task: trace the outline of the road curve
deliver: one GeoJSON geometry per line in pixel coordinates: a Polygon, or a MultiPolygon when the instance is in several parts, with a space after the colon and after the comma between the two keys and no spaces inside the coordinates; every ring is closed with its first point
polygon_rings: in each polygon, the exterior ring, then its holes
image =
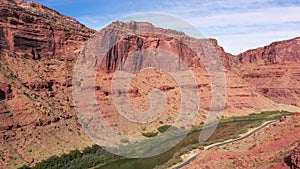
{"type": "MultiPolygon", "coordinates": [[[[259,127],[243,136],[235,139],[231,139],[231,140],[218,143],[210,145],[205,148],[205,150],[209,150],[215,147],[221,146],[232,143],[242,140],[246,138],[247,138],[263,128],[264,128],[271,124],[275,122],[278,122],[278,120],[271,120],[273,121],[269,121],[265,123],[259,127]]],[[[172,168],[174,169],[179,169],[185,166],[195,159],[197,158],[195,157],[197,157],[199,153],[198,153],[196,154],[195,154],[188,158],[188,159],[177,166],[175,167],[172,168]]]]}

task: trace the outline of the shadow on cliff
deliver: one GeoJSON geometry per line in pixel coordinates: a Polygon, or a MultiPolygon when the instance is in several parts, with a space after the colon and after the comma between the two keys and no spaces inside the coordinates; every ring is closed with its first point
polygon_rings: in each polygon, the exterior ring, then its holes
{"type": "Polygon", "coordinates": [[[291,155],[288,155],[290,156],[284,157],[284,161],[286,165],[290,167],[290,169],[299,169],[299,167],[298,167],[292,163],[291,155]]]}

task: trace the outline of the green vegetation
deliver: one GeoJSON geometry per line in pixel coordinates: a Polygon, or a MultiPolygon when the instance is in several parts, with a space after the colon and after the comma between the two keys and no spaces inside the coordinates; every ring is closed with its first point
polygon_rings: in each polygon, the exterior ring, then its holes
{"type": "Polygon", "coordinates": [[[57,156],[51,156],[51,157],[36,164],[34,167],[30,168],[30,167],[25,165],[25,166],[20,167],[19,169],[55,169],[62,168],[67,169],[65,168],[72,169],[83,169],[92,167],[98,165],[103,165],[107,163],[122,158],[120,157],[109,153],[97,145],[93,145],[92,147],[87,147],[81,152],[78,150],[74,150],[67,154],[64,154],[59,157],[57,156]]]}
{"type": "Polygon", "coordinates": [[[148,137],[154,137],[158,135],[158,132],[149,132],[147,133],[142,133],[143,136],[148,137]]]}
{"type": "Polygon", "coordinates": [[[160,133],[164,133],[166,131],[171,127],[173,126],[169,125],[165,125],[160,127],[159,126],[158,130],[160,133]]]}
{"type": "Polygon", "coordinates": [[[17,168],[20,169],[31,169],[29,166],[25,165],[24,166],[17,168]]]}
{"type": "MultiPolygon", "coordinates": [[[[202,123],[198,126],[193,128],[186,137],[182,140],[174,147],[168,151],[159,155],[147,158],[139,159],[130,159],[111,154],[100,147],[96,145],[86,148],[81,152],[77,150],[72,151],[68,154],[63,154],[61,157],[53,156],[36,164],[32,169],[52,169],[57,168],[82,169],[94,167],[101,169],[125,169],[129,168],[134,169],[166,168],[182,161],[180,157],[183,154],[199,147],[199,135],[202,130],[206,130],[213,126],[206,126],[202,123]]],[[[240,134],[247,132],[249,129],[258,127],[265,122],[278,119],[283,116],[287,116],[291,114],[290,112],[282,111],[268,111],[255,114],[251,114],[247,116],[243,116],[229,117],[221,119],[219,125],[209,139],[203,145],[208,145],[234,138],[238,138],[240,134]]],[[[166,125],[158,128],[158,132],[162,133],[169,129],[172,126],[166,125]]],[[[146,137],[153,137],[159,134],[157,132],[151,132],[142,134],[146,137]]],[[[23,166],[22,169],[28,169],[31,167],[23,166]]],[[[125,139],[123,142],[127,142],[125,139]]]]}

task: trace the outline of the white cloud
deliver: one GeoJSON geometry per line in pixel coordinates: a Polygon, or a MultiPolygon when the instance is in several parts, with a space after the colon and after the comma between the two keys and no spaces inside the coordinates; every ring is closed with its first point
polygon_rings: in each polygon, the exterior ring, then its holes
{"type": "Polygon", "coordinates": [[[299,31],[295,30],[291,30],[287,31],[283,30],[281,31],[275,31],[267,32],[269,31],[255,32],[250,32],[247,34],[238,34],[224,35],[220,37],[216,37],[219,41],[219,45],[223,46],[227,52],[234,54],[238,54],[247,50],[256,48],[268,45],[273,42],[278,41],[294,38],[294,37],[299,36],[299,31]]]}
{"type": "Polygon", "coordinates": [[[187,20],[195,25],[195,26],[200,27],[216,26],[237,25],[244,25],[265,24],[263,25],[270,24],[275,24],[289,22],[296,22],[300,21],[300,7],[278,7],[274,8],[271,8],[261,9],[249,12],[245,12],[233,13],[228,14],[224,13],[215,15],[205,16],[200,16],[192,18],[187,19],[187,20]]]}
{"type": "Polygon", "coordinates": [[[86,26],[90,28],[92,28],[96,30],[99,30],[106,25],[110,23],[106,23],[107,17],[95,16],[83,16],[81,17],[77,17],[76,19],[80,22],[84,24],[86,26]]]}

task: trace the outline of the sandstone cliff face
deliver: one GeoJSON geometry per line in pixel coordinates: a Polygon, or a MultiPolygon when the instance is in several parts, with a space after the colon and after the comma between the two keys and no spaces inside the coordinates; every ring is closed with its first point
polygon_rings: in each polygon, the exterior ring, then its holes
{"type": "Polygon", "coordinates": [[[36,59],[47,58],[58,58],[64,60],[72,60],[78,56],[84,41],[86,41],[94,31],[85,27],[77,21],[69,17],[62,15],[57,12],[39,4],[34,2],[27,2],[11,0],[2,0],[0,3],[0,40],[1,48],[16,52],[20,57],[36,59]]]}
{"type": "Polygon", "coordinates": [[[234,57],[232,66],[239,75],[257,89],[256,91],[278,103],[291,104],[289,105],[300,106],[300,72],[299,64],[300,62],[300,37],[289,40],[283,41],[273,43],[268,46],[247,51],[239,55],[234,57]]]}
{"type": "Polygon", "coordinates": [[[300,48],[299,50],[300,42],[300,37],[289,40],[277,42],[274,42],[267,46],[258,48],[257,49],[249,50],[240,54],[237,56],[238,60],[241,64],[258,63],[263,63],[267,65],[272,64],[280,64],[294,62],[299,62],[300,60],[300,56],[299,58],[300,52],[300,48]]]}
{"type": "MultiPolygon", "coordinates": [[[[178,58],[177,68],[183,67],[182,64],[186,64],[187,66],[205,69],[203,62],[200,57],[208,58],[210,54],[211,55],[215,54],[219,56],[225,68],[230,68],[230,54],[226,53],[223,48],[219,46],[216,39],[204,39],[206,38],[196,40],[193,38],[187,36],[182,32],[166,29],[156,27],[149,23],[143,22],[134,22],[134,21],[127,23],[117,21],[104,28],[106,29],[105,36],[109,35],[116,38],[124,35],[123,29],[124,30],[133,35],[128,35],[123,39],[118,41],[115,39],[111,39],[102,43],[114,44],[107,53],[105,57],[102,65],[102,69],[106,69],[108,71],[115,71],[116,68],[121,66],[121,64],[125,64],[127,57],[138,51],[149,50],[154,50],[156,49],[169,52],[169,55],[173,55],[178,58]],[[197,51],[193,51],[192,47],[197,49],[197,51]],[[200,56],[197,56],[197,53],[200,53],[200,56]],[[184,63],[180,63],[179,59],[183,62],[184,63]],[[192,44],[193,41],[196,44],[192,44]]],[[[145,58],[141,60],[130,66],[134,67],[138,67],[142,65],[142,61],[147,60],[147,57],[155,57],[153,56],[145,56],[145,58]]]]}
{"type": "MultiPolygon", "coordinates": [[[[134,63],[125,63],[129,56],[134,55],[140,51],[150,50],[155,51],[156,49],[160,51],[156,52],[160,54],[162,50],[163,51],[168,52],[169,55],[173,55],[174,59],[178,58],[177,65],[173,65],[179,68],[181,67],[180,62],[184,62],[187,66],[200,67],[204,68],[199,59],[200,58],[196,58],[196,51],[194,51],[187,45],[191,44],[185,44],[182,40],[188,38],[184,33],[166,29],[158,28],[149,23],[143,22],[135,22],[133,21],[128,23],[118,22],[118,21],[108,25],[105,29],[105,36],[115,37],[115,39],[111,39],[102,43],[112,44],[111,48],[107,52],[107,53],[103,60],[101,67],[103,69],[111,72],[116,70],[117,67],[121,68],[121,64],[126,64],[134,68],[138,69],[142,67],[144,61],[151,57],[156,57],[154,53],[144,54],[143,58],[139,60],[135,60],[134,63]],[[116,38],[124,36],[120,41],[116,38]]],[[[203,44],[211,45],[207,39],[203,39],[201,44],[199,44],[199,48],[203,47],[202,43],[203,44]]],[[[104,36],[101,34],[96,34],[96,36],[104,36]]],[[[152,64],[159,64],[154,62],[153,60],[152,64]]]]}
{"type": "Polygon", "coordinates": [[[71,82],[73,66],[74,61],[83,47],[85,42],[95,31],[86,27],[75,20],[34,2],[25,2],[21,0],[1,0],[0,3],[0,145],[0,168],[15,168],[24,164],[31,164],[51,155],[66,152],[72,149],[84,147],[91,143],[80,127],[76,120],[75,114],[72,107],[71,88],[71,82]]]}

